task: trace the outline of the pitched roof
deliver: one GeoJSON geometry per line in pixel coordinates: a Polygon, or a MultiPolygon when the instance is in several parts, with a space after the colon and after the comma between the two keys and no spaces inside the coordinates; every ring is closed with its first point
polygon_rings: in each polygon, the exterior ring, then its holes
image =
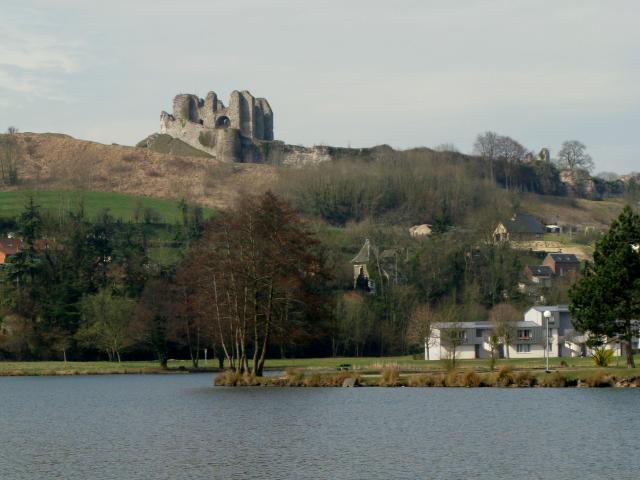
{"type": "Polygon", "coordinates": [[[533,276],[551,276],[553,275],[553,271],[549,266],[541,265],[527,265],[527,267],[533,276]]]}
{"type": "MultiPolygon", "coordinates": [[[[435,323],[432,327],[439,329],[455,328],[466,329],[474,328],[477,329],[491,329],[495,326],[492,322],[488,321],[478,321],[476,322],[447,322],[435,323]]],[[[511,326],[522,327],[527,327],[531,328],[540,326],[536,323],[531,321],[515,321],[511,322],[511,326]]]]}
{"type": "Polygon", "coordinates": [[[507,222],[505,224],[506,229],[511,233],[545,234],[545,230],[543,226],[536,218],[529,214],[525,213],[519,213],[507,222]]]}
{"type": "Polygon", "coordinates": [[[358,264],[364,264],[369,262],[370,258],[371,249],[371,245],[369,239],[366,239],[358,254],[351,260],[351,263],[358,264]]]}
{"type": "Polygon", "coordinates": [[[551,256],[555,263],[579,263],[579,261],[575,254],[555,253],[550,253],[547,255],[551,256]]]}
{"type": "Polygon", "coordinates": [[[553,312],[569,312],[568,305],[550,305],[546,306],[533,306],[530,310],[532,309],[541,312],[548,311],[546,310],[553,312]]]}

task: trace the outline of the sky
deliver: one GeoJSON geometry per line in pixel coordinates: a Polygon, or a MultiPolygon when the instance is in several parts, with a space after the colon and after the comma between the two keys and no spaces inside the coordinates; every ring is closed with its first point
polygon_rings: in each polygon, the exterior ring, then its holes
{"type": "Polygon", "coordinates": [[[477,134],[489,130],[508,135],[534,151],[547,146],[554,155],[564,140],[581,140],[595,160],[596,170],[623,173],[640,169],[640,27],[640,3],[636,0],[392,0],[222,0],[108,0],[0,0],[0,129],[16,125],[21,131],[66,133],[81,139],[132,145],[159,129],[159,112],[170,109],[176,93],[195,93],[202,97],[213,89],[226,104],[231,90],[249,90],[257,97],[266,97],[274,110],[275,138],[294,144],[364,147],[386,143],[397,148],[454,144],[461,152],[470,152],[477,134]]]}

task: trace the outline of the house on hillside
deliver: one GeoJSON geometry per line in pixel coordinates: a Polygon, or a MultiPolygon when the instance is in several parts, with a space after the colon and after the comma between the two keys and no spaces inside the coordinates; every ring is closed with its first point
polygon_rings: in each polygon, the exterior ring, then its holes
{"type": "Polygon", "coordinates": [[[0,237],[0,265],[6,264],[7,258],[18,253],[22,250],[23,245],[21,240],[16,238],[12,235],[4,237],[0,237]]]}
{"type": "Polygon", "coordinates": [[[532,215],[525,213],[520,213],[513,216],[510,220],[503,222],[499,222],[493,233],[493,238],[495,242],[512,241],[530,241],[543,240],[545,231],[544,226],[532,215]]]}
{"type": "Polygon", "coordinates": [[[405,262],[407,253],[406,249],[396,248],[385,249],[381,251],[371,243],[369,239],[366,239],[358,254],[351,261],[353,267],[354,281],[354,289],[360,289],[375,295],[376,289],[375,283],[371,278],[371,269],[378,274],[377,276],[384,285],[401,283],[404,279],[400,272],[399,265],[405,262]]]}
{"type": "Polygon", "coordinates": [[[432,233],[432,226],[428,224],[422,224],[418,225],[415,225],[409,228],[409,232],[412,237],[421,237],[430,236],[432,233]]]}
{"type": "Polygon", "coordinates": [[[547,288],[551,286],[551,283],[553,275],[553,270],[549,266],[543,265],[526,265],[523,270],[523,273],[526,279],[532,284],[538,286],[547,288]]]}
{"type": "Polygon", "coordinates": [[[357,255],[351,260],[353,266],[354,282],[354,289],[360,289],[371,293],[375,293],[375,284],[370,278],[368,267],[369,262],[372,260],[373,256],[372,248],[373,248],[369,239],[365,239],[364,243],[357,255]]]}
{"type": "Polygon", "coordinates": [[[558,277],[562,277],[579,274],[580,270],[580,262],[575,254],[555,253],[549,253],[543,262],[543,266],[549,267],[552,271],[554,276],[558,277]]]}

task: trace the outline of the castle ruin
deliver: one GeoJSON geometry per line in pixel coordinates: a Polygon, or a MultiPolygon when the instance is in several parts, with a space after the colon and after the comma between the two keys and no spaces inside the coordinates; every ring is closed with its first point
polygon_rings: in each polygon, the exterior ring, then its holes
{"type": "MultiPolygon", "coordinates": [[[[179,94],[174,97],[172,114],[162,111],[160,119],[160,133],[177,139],[220,160],[229,162],[258,163],[292,166],[313,165],[332,160],[340,155],[357,156],[368,156],[389,147],[377,147],[373,149],[356,149],[321,146],[306,147],[298,145],[291,145],[275,140],[273,130],[274,114],[266,99],[253,97],[249,91],[233,91],[230,96],[228,107],[224,105],[215,92],[211,91],[203,99],[193,94],[179,94]]],[[[157,135],[153,134],[143,141],[141,146],[150,147],[157,135]]]]}
{"type": "Polygon", "coordinates": [[[160,121],[160,132],[178,139],[219,159],[238,162],[264,161],[264,143],[273,141],[273,112],[266,99],[253,97],[248,91],[232,91],[229,102],[226,108],[215,92],[210,91],[204,99],[192,94],[180,94],[174,97],[172,114],[162,111],[160,121]]]}

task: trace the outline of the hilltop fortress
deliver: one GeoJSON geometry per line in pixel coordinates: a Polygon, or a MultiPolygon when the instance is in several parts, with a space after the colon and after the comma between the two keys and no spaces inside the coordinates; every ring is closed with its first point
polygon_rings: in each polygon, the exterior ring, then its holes
{"type": "Polygon", "coordinates": [[[273,133],[273,112],[266,99],[253,97],[248,91],[232,91],[229,102],[226,108],[215,92],[210,91],[204,100],[192,94],[180,94],[175,97],[173,103],[173,114],[162,111],[160,122],[160,133],[169,135],[218,158],[234,161],[260,161],[263,156],[260,151],[263,142],[272,142],[274,138],[273,133]]]}
{"type": "MultiPolygon", "coordinates": [[[[341,156],[370,156],[390,147],[376,147],[368,149],[356,149],[322,146],[306,147],[286,144],[282,141],[274,140],[274,113],[268,101],[264,98],[255,98],[249,91],[232,91],[227,107],[214,91],[210,91],[203,100],[194,94],[179,94],[174,97],[172,114],[162,111],[160,117],[160,133],[181,141],[219,160],[231,162],[256,163],[269,163],[275,165],[288,165],[293,166],[313,164],[336,159],[341,156]]],[[[155,134],[140,142],[139,146],[151,148],[159,135],[155,134]]]]}

